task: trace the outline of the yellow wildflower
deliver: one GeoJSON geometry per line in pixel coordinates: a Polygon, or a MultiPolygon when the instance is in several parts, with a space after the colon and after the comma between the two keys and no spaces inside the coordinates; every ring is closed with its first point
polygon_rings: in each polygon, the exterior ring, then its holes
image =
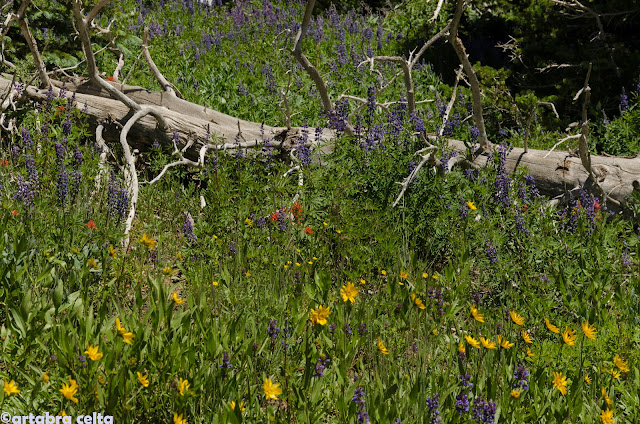
{"type": "Polygon", "coordinates": [[[78,388],[77,384],[69,384],[63,383],[62,388],[59,390],[65,398],[72,401],[73,402],[78,403],[78,399],[74,396],[77,394],[78,388]]]}
{"type": "Polygon", "coordinates": [[[523,340],[526,342],[524,343],[532,344],[533,342],[533,341],[526,330],[523,330],[521,334],[522,334],[523,340]]]}
{"type": "Polygon", "coordinates": [[[251,219],[247,217],[245,220],[245,224],[248,226],[252,226],[253,224],[253,223],[251,219]]]}
{"type": "Polygon", "coordinates": [[[98,264],[96,263],[95,259],[91,258],[89,258],[87,262],[88,266],[92,268],[96,269],[98,268],[98,264]]]}
{"type": "Polygon", "coordinates": [[[19,394],[20,392],[14,380],[12,380],[9,382],[6,381],[8,380],[4,380],[4,383],[3,390],[7,396],[9,396],[13,394],[19,394]]]}
{"type": "Polygon", "coordinates": [[[602,410],[600,417],[602,421],[603,424],[614,424],[615,421],[613,415],[613,411],[611,411],[608,407],[606,411],[602,410]]]}
{"type": "Polygon", "coordinates": [[[470,335],[465,335],[465,338],[467,342],[468,343],[472,346],[476,348],[480,349],[480,343],[470,335]]]}
{"type": "Polygon", "coordinates": [[[630,370],[628,364],[628,362],[624,361],[617,353],[614,358],[614,362],[617,368],[622,372],[628,373],[630,370]]]}
{"type": "Polygon", "coordinates": [[[88,355],[89,359],[93,361],[99,360],[103,357],[103,353],[98,352],[99,348],[98,346],[89,345],[84,353],[88,355]]]}
{"type": "Polygon", "coordinates": [[[507,339],[502,338],[502,336],[501,335],[497,335],[498,344],[503,348],[506,349],[508,349],[514,346],[514,343],[509,342],[507,339]]]}
{"type": "Polygon", "coordinates": [[[220,284],[216,281],[213,281],[212,284],[215,288],[216,287],[220,284]]]}
{"type": "Polygon", "coordinates": [[[167,266],[163,268],[163,273],[166,275],[171,275],[173,272],[172,268],[171,268],[167,266]]]}
{"type": "Polygon", "coordinates": [[[557,388],[562,394],[562,395],[566,395],[567,391],[567,376],[563,377],[561,372],[559,372],[553,371],[554,380],[553,381],[553,386],[557,388]]]}
{"type": "Polygon", "coordinates": [[[347,286],[342,286],[340,293],[342,297],[344,302],[350,301],[352,303],[356,302],[355,301],[355,297],[357,297],[359,293],[359,289],[351,282],[347,282],[347,286]]]}
{"type": "Polygon", "coordinates": [[[469,202],[466,202],[468,207],[469,207],[470,210],[476,210],[477,208],[472,201],[467,201],[469,202]]]}
{"type": "Polygon", "coordinates": [[[613,368],[611,368],[610,371],[609,371],[613,378],[618,379],[619,379],[621,375],[620,372],[619,372],[613,368]]]}
{"type": "Polygon", "coordinates": [[[587,372],[584,377],[584,381],[589,384],[593,381],[592,380],[587,372]]]}
{"type": "Polygon", "coordinates": [[[575,345],[575,342],[577,337],[576,330],[571,329],[567,326],[565,330],[562,335],[563,339],[566,344],[571,346],[575,345]]]}
{"type": "Polygon", "coordinates": [[[235,401],[230,401],[229,404],[232,410],[235,410],[236,408],[236,404],[238,407],[239,411],[244,412],[246,409],[243,402],[239,402],[238,406],[235,401]]]}
{"type": "Polygon", "coordinates": [[[528,357],[533,357],[536,355],[530,350],[531,349],[527,347],[526,353],[528,357]]]}
{"type": "Polygon", "coordinates": [[[48,371],[46,372],[42,375],[42,380],[46,383],[48,383],[50,379],[49,374],[48,376],[48,371]]]}
{"type": "Polygon", "coordinates": [[[386,276],[387,274],[386,270],[383,269],[380,271],[381,275],[386,276]]]}
{"type": "Polygon", "coordinates": [[[146,245],[148,249],[154,250],[153,249],[156,247],[157,241],[146,235],[148,234],[144,233],[141,239],[140,238],[140,242],[146,245]]]}
{"type": "Polygon", "coordinates": [[[388,350],[384,345],[381,339],[379,337],[377,340],[377,344],[378,348],[382,354],[387,355],[389,355],[389,351],[388,350]]]}
{"type": "Polygon", "coordinates": [[[484,319],[484,315],[480,313],[476,307],[472,304],[470,308],[471,314],[476,321],[483,323],[485,322],[484,319]]]}
{"type": "Polygon", "coordinates": [[[138,380],[142,386],[146,388],[147,387],[149,386],[148,374],[146,375],[144,375],[140,372],[136,372],[138,380]]]}
{"type": "Polygon", "coordinates": [[[400,278],[403,279],[408,279],[409,276],[407,272],[405,271],[401,271],[400,274],[400,278]]]}
{"type": "Polygon", "coordinates": [[[552,332],[558,334],[560,333],[560,331],[558,327],[550,323],[550,322],[546,317],[545,319],[545,323],[548,329],[552,332]]]}
{"type": "Polygon", "coordinates": [[[422,278],[428,278],[428,275],[425,271],[422,275],[422,278]]]}
{"type": "Polygon", "coordinates": [[[612,405],[613,403],[612,399],[608,396],[607,390],[603,387],[601,388],[601,392],[605,401],[607,404],[608,405],[612,405]]]}
{"type": "Polygon", "coordinates": [[[174,424],[188,424],[186,420],[187,419],[183,417],[183,414],[178,415],[178,414],[174,412],[174,418],[173,416],[174,424]]]}
{"type": "Polygon", "coordinates": [[[588,320],[584,322],[583,322],[581,326],[584,333],[586,337],[592,339],[592,340],[596,340],[596,334],[597,332],[594,324],[589,325],[589,321],[588,320]]]}
{"type": "Polygon", "coordinates": [[[267,400],[271,399],[273,400],[277,400],[278,396],[282,394],[282,390],[279,383],[274,384],[270,379],[264,378],[263,389],[265,396],[267,400]]]}
{"type": "Polygon", "coordinates": [[[492,342],[487,339],[483,337],[480,337],[480,340],[483,346],[488,349],[495,349],[497,348],[495,342],[492,342]]]}
{"type": "Polygon", "coordinates": [[[362,285],[366,284],[366,280],[365,280],[361,278],[360,280],[360,284],[362,285]]]}
{"type": "Polygon", "coordinates": [[[179,392],[181,396],[184,396],[186,392],[187,393],[190,386],[190,385],[187,379],[185,379],[179,378],[178,387],[179,392]]]}
{"type": "Polygon", "coordinates": [[[460,342],[458,347],[458,351],[463,354],[466,353],[466,350],[462,342],[460,342]]]}
{"type": "Polygon", "coordinates": [[[510,311],[510,315],[514,323],[520,326],[522,326],[524,323],[524,318],[514,311],[512,311],[514,310],[510,311]]]}
{"type": "Polygon", "coordinates": [[[328,308],[321,305],[315,310],[311,308],[310,315],[310,319],[313,324],[326,325],[328,316],[333,312],[328,308]]]}
{"type": "Polygon", "coordinates": [[[117,253],[113,245],[110,245],[109,249],[109,253],[112,257],[114,259],[118,258],[117,257],[117,253]]]}
{"type": "Polygon", "coordinates": [[[518,399],[520,397],[520,393],[519,391],[514,389],[515,390],[512,390],[510,394],[514,399],[518,399]]]}
{"type": "Polygon", "coordinates": [[[181,298],[179,298],[176,292],[173,292],[172,294],[172,298],[175,303],[179,305],[183,303],[184,303],[185,300],[181,298]]]}

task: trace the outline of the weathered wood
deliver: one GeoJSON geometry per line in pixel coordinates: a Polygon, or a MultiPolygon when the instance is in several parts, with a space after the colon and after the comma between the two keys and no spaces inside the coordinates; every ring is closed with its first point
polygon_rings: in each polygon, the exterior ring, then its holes
{"type": "MultiPolygon", "coordinates": [[[[197,159],[200,147],[207,142],[207,127],[214,143],[234,144],[240,127],[241,134],[239,141],[246,142],[262,141],[261,124],[243,120],[225,114],[163,93],[153,92],[141,87],[125,85],[115,82],[110,82],[113,86],[140,105],[153,105],[160,108],[169,126],[169,132],[161,131],[157,126],[156,120],[148,115],[136,122],[128,135],[132,148],[142,151],[148,150],[156,140],[162,145],[170,145],[173,132],[177,132],[182,146],[188,143],[192,145],[185,153],[185,157],[197,159]]],[[[110,98],[107,92],[92,84],[89,80],[84,79],[65,83],[66,97],[70,97],[75,93],[76,107],[86,110],[91,119],[91,124],[95,129],[100,121],[104,126],[103,138],[109,143],[119,143],[120,132],[122,127],[133,114],[130,109],[119,101],[110,98]]],[[[301,132],[301,128],[272,127],[264,124],[264,137],[273,140],[276,148],[288,150],[293,146],[301,132]]],[[[25,88],[25,95],[36,101],[44,101],[48,90],[30,86],[25,88]]],[[[0,77],[0,93],[5,92],[9,89],[11,82],[6,76],[0,77]]],[[[327,142],[335,136],[334,131],[325,129],[322,135],[322,141],[327,142]]],[[[63,82],[51,80],[54,86],[54,93],[58,95],[63,82]]]]}

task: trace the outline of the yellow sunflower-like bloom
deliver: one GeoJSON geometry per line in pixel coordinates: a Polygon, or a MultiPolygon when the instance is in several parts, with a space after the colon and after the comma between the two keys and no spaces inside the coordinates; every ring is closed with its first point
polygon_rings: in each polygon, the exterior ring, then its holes
{"type": "Polygon", "coordinates": [[[533,341],[530,336],[526,330],[523,330],[521,334],[522,334],[523,340],[528,344],[532,344],[533,342],[533,341]]]}
{"type": "Polygon", "coordinates": [[[603,424],[614,424],[615,421],[613,415],[613,411],[611,411],[608,407],[606,411],[603,410],[600,415],[603,424]]]}
{"type": "Polygon", "coordinates": [[[187,393],[190,386],[190,385],[187,379],[185,379],[179,378],[178,387],[179,392],[181,396],[183,396],[187,393]]]}
{"type": "Polygon", "coordinates": [[[278,396],[282,394],[282,390],[279,383],[274,384],[270,379],[264,379],[263,389],[266,399],[278,400],[278,396]]]}
{"type": "Polygon", "coordinates": [[[595,328],[595,325],[593,324],[590,325],[588,320],[581,324],[582,329],[586,337],[592,339],[592,340],[596,340],[596,334],[597,332],[595,328]]]}
{"type": "Polygon", "coordinates": [[[562,395],[566,395],[567,391],[567,376],[563,377],[561,372],[557,372],[553,371],[554,380],[553,381],[553,386],[558,389],[561,393],[562,395]]]}
{"type": "Polygon", "coordinates": [[[465,335],[465,340],[472,346],[476,348],[480,349],[480,342],[479,342],[471,336],[469,335],[465,335]]]}
{"type": "Polygon", "coordinates": [[[566,327],[566,328],[562,335],[564,341],[567,345],[571,346],[575,345],[575,342],[577,337],[576,330],[574,330],[568,327],[566,327]]]}
{"type": "Polygon", "coordinates": [[[479,322],[484,323],[484,315],[480,313],[478,309],[473,305],[471,305],[470,310],[472,316],[475,320],[479,322]]]}
{"type": "Polygon", "coordinates": [[[507,339],[502,338],[501,334],[497,336],[498,343],[502,348],[507,349],[508,349],[514,346],[514,343],[509,342],[507,339]]]}
{"type": "Polygon", "coordinates": [[[342,286],[340,293],[342,297],[344,302],[350,301],[352,303],[356,302],[355,301],[356,296],[357,297],[359,293],[359,289],[351,282],[347,282],[347,286],[342,286]]]}
{"type": "Polygon", "coordinates": [[[173,292],[172,294],[172,298],[175,303],[179,305],[185,302],[185,300],[181,298],[179,298],[176,292],[173,292]]]}
{"type": "Polygon", "coordinates": [[[546,317],[545,319],[545,323],[548,329],[552,332],[558,334],[560,333],[560,331],[558,327],[550,323],[550,322],[546,317]]]}
{"type": "Polygon", "coordinates": [[[483,337],[480,337],[480,340],[483,346],[488,349],[497,349],[495,342],[491,342],[491,341],[483,337]]]}
{"type": "Polygon", "coordinates": [[[4,383],[3,390],[7,396],[11,396],[13,394],[19,394],[20,392],[14,380],[12,380],[9,382],[6,381],[8,380],[4,380],[4,383]]]}
{"type": "Polygon", "coordinates": [[[143,375],[141,372],[137,372],[137,377],[140,384],[145,388],[149,386],[148,373],[147,375],[143,375]]]}
{"type": "Polygon", "coordinates": [[[378,348],[382,354],[387,355],[389,355],[389,351],[388,350],[384,345],[381,339],[379,337],[377,340],[377,344],[378,348]]]}
{"type": "Polygon", "coordinates": [[[628,362],[624,361],[617,353],[614,358],[614,362],[617,368],[622,372],[628,373],[630,370],[628,364],[628,362]]]}
{"type": "Polygon", "coordinates": [[[188,424],[186,420],[187,419],[183,417],[183,414],[178,415],[178,414],[174,412],[174,416],[173,418],[174,424],[188,424]]]}
{"type": "Polygon", "coordinates": [[[510,311],[510,316],[515,324],[522,326],[524,323],[524,318],[514,311],[510,311]]]}
{"type": "Polygon", "coordinates": [[[98,352],[99,348],[99,346],[97,346],[89,345],[84,353],[87,354],[90,360],[95,361],[100,359],[103,357],[103,353],[98,352]]]}

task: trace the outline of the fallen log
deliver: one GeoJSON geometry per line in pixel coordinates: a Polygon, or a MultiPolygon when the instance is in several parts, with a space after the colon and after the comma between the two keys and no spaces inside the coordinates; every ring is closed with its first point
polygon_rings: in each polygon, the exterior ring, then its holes
{"type": "MultiPolygon", "coordinates": [[[[274,127],[243,120],[182,99],[139,87],[114,82],[110,83],[138,104],[159,107],[169,126],[169,131],[162,131],[153,116],[145,116],[136,122],[129,133],[131,148],[147,152],[156,141],[162,145],[172,146],[172,138],[176,132],[181,143],[180,147],[189,146],[184,153],[185,158],[197,159],[201,147],[208,143],[218,144],[225,149],[233,148],[234,144],[239,143],[244,147],[261,146],[264,139],[269,139],[270,147],[286,152],[292,149],[298,141],[302,131],[301,128],[274,127]]],[[[110,98],[107,92],[94,85],[87,79],[78,79],[74,81],[64,83],[67,98],[75,94],[76,107],[85,111],[90,118],[90,124],[94,130],[100,123],[104,126],[103,137],[107,143],[119,143],[121,129],[134,113],[122,102],[110,98]]],[[[48,90],[33,86],[24,87],[23,95],[35,101],[45,101],[48,90]]],[[[7,93],[11,86],[11,80],[4,75],[0,79],[0,93],[7,93]]],[[[335,137],[335,131],[324,129],[319,142],[325,143],[335,137]]],[[[54,93],[57,97],[63,85],[62,81],[52,81],[54,93]]]]}

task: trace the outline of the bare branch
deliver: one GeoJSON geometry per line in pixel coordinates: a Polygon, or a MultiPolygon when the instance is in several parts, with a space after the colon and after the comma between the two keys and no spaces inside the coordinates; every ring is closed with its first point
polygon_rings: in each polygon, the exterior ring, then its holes
{"type": "Polygon", "coordinates": [[[144,31],[144,37],[142,47],[142,51],[146,60],[148,64],[149,68],[156,78],[163,90],[165,92],[169,95],[175,97],[177,96],[172,84],[170,84],[166,78],[162,74],[157,67],[150,54],[148,48],[149,28],[145,26],[144,31]]]}
{"type": "Polygon", "coordinates": [[[27,42],[33,56],[34,62],[37,68],[42,87],[50,87],[51,83],[47,74],[45,65],[39,52],[36,41],[31,32],[25,19],[26,10],[31,0],[25,0],[22,4],[15,19],[16,19],[21,29],[23,36],[27,42]]]}
{"type": "Polygon", "coordinates": [[[581,136],[580,134],[576,134],[574,135],[570,135],[562,139],[555,144],[547,153],[543,158],[545,158],[549,156],[556,148],[564,142],[568,140],[580,138],[581,136]]]}
{"type": "MultiPolygon", "coordinates": [[[[402,183],[397,183],[401,185],[401,191],[392,205],[392,208],[396,206],[402,198],[407,189],[411,183],[415,178],[420,169],[428,162],[433,159],[433,153],[428,153],[430,154],[421,155],[421,160],[408,176],[405,179],[402,183]]],[[[437,150],[437,147],[431,145],[427,147],[422,149],[417,152],[423,153],[424,152],[433,150],[437,150]]]]}
{"type": "Polygon", "coordinates": [[[451,31],[449,36],[449,40],[453,47],[468,77],[472,92],[472,96],[474,119],[479,132],[479,142],[482,149],[488,148],[490,143],[487,137],[482,110],[482,101],[480,88],[478,79],[466,53],[465,47],[458,36],[459,23],[466,5],[464,0],[457,0],[456,11],[451,23],[451,31]]]}
{"type": "Polygon", "coordinates": [[[530,137],[530,129],[532,120],[537,116],[537,111],[538,107],[542,106],[546,106],[550,108],[554,113],[559,120],[559,116],[554,104],[550,102],[538,102],[534,107],[527,121],[524,140],[524,150],[526,154],[528,151],[528,141],[530,137]]]}

